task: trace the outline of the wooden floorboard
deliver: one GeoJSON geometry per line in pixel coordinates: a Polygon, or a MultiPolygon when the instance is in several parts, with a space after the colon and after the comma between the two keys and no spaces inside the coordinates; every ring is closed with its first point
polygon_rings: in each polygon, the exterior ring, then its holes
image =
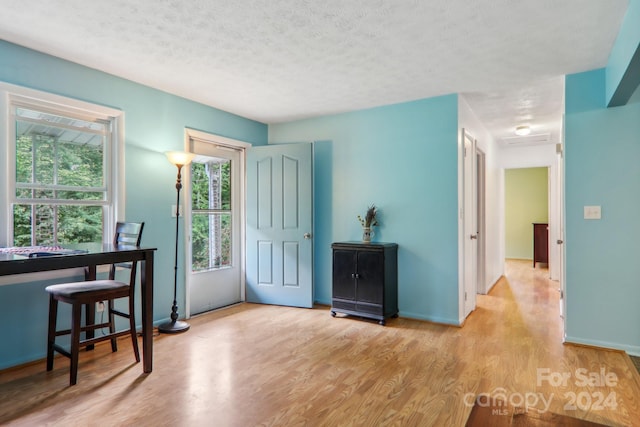
{"type": "Polygon", "coordinates": [[[640,376],[625,353],[562,344],[563,333],[559,313],[557,282],[547,281],[548,269],[532,269],[529,261],[508,261],[506,275],[487,296],[478,296],[477,307],[462,328],[403,318],[390,319],[384,327],[373,321],[347,317],[331,318],[328,307],[302,309],[263,305],[243,304],[191,319],[191,329],[183,335],[158,335],[154,340],[154,372],[145,376],[140,364],[135,364],[130,344],[120,339],[118,353],[111,353],[108,343],[81,354],[77,386],[68,386],[68,360],[57,357],[53,372],[46,372],[44,361],[0,373],[0,425],[48,425],[295,426],[464,426],[476,399],[501,399],[515,406],[528,406],[532,410],[552,412],[611,426],[633,426],[640,418],[640,376]],[[609,384],[581,384],[580,375],[609,375],[609,384]],[[545,379],[564,375],[571,377],[554,385],[545,379]]]}

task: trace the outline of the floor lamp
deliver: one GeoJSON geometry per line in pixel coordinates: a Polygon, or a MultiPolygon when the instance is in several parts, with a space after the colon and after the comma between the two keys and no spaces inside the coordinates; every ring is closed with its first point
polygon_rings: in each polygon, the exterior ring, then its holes
{"type": "Polygon", "coordinates": [[[178,256],[179,230],[180,204],[180,191],[182,187],[181,180],[181,171],[182,167],[188,165],[192,160],[195,154],[184,152],[177,152],[174,151],[165,153],[170,162],[176,166],[178,170],[177,174],[176,189],[176,217],[175,240],[174,282],[174,294],[171,315],[171,320],[158,326],[158,330],[162,333],[177,333],[186,332],[190,327],[189,323],[178,320],[177,294],[178,256]]]}

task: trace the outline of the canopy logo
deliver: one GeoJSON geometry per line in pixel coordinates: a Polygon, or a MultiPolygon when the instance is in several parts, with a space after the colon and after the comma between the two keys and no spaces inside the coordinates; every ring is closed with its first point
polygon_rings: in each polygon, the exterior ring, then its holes
{"type": "Polygon", "coordinates": [[[492,407],[492,415],[509,415],[509,407],[516,408],[524,408],[525,411],[534,408],[541,412],[548,412],[553,397],[552,393],[547,400],[543,393],[536,392],[518,393],[508,393],[503,387],[499,387],[488,393],[481,393],[476,396],[474,393],[467,393],[464,397],[464,402],[466,406],[471,407],[475,405],[482,407],[492,407]]]}
{"type": "MultiPolygon", "coordinates": [[[[563,372],[553,371],[549,368],[537,368],[536,385],[540,387],[547,385],[553,387],[567,387],[572,385],[578,388],[586,388],[590,390],[564,392],[561,399],[565,403],[563,407],[565,411],[574,411],[578,409],[585,411],[594,411],[617,408],[617,397],[615,392],[604,393],[600,388],[615,388],[618,383],[618,377],[614,372],[608,371],[602,366],[599,371],[590,371],[584,368],[577,369],[573,372],[563,372]]],[[[509,393],[505,388],[497,387],[492,392],[479,394],[469,393],[465,394],[463,398],[466,406],[470,407],[475,406],[492,408],[492,415],[510,415],[510,409],[519,411],[535,409],[539,412],[548,412],[555,396],[554,392],[546,395],[541,392],[509,393]]]]}

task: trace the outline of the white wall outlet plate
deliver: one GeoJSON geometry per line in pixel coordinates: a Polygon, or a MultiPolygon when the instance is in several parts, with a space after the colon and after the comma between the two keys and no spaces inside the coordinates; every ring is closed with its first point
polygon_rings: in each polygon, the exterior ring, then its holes
{"type": "Polygon", "coordinates": [[[601,219],[601,206],[584,206],[584,219],[597,220],[601,219]]]}

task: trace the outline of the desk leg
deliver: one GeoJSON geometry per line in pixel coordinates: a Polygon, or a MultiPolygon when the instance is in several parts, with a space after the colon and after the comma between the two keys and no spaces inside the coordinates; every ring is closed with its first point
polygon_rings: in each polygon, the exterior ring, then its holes
{"type": "Polygon", "coordinates": [[[154,259],[154,250],[146,251],[145,258],[142,262],[141,275],[141,305],[142,317],[143,361],[143,371],[146,373],[152,373],[153,347],[153,281],[154,259]]]}
{"type": "MultiPolygon", "coordinates": [[[[89,326],[95,324],[95,304],[85,304],[85,317],[86,325],[89,326]]],[[[96,280],[97,272],[96,274],[97,267],[94,265],[92,266],[85,267],[85,281],[96,280]]],[[[95,330],[86,330],[85,333],[85,339],[91,339],[95,337],[95,330]]],[[[89,344],[91,345],[86,346],[86,351],[94,350],[94,344],[89,344]]]]}

